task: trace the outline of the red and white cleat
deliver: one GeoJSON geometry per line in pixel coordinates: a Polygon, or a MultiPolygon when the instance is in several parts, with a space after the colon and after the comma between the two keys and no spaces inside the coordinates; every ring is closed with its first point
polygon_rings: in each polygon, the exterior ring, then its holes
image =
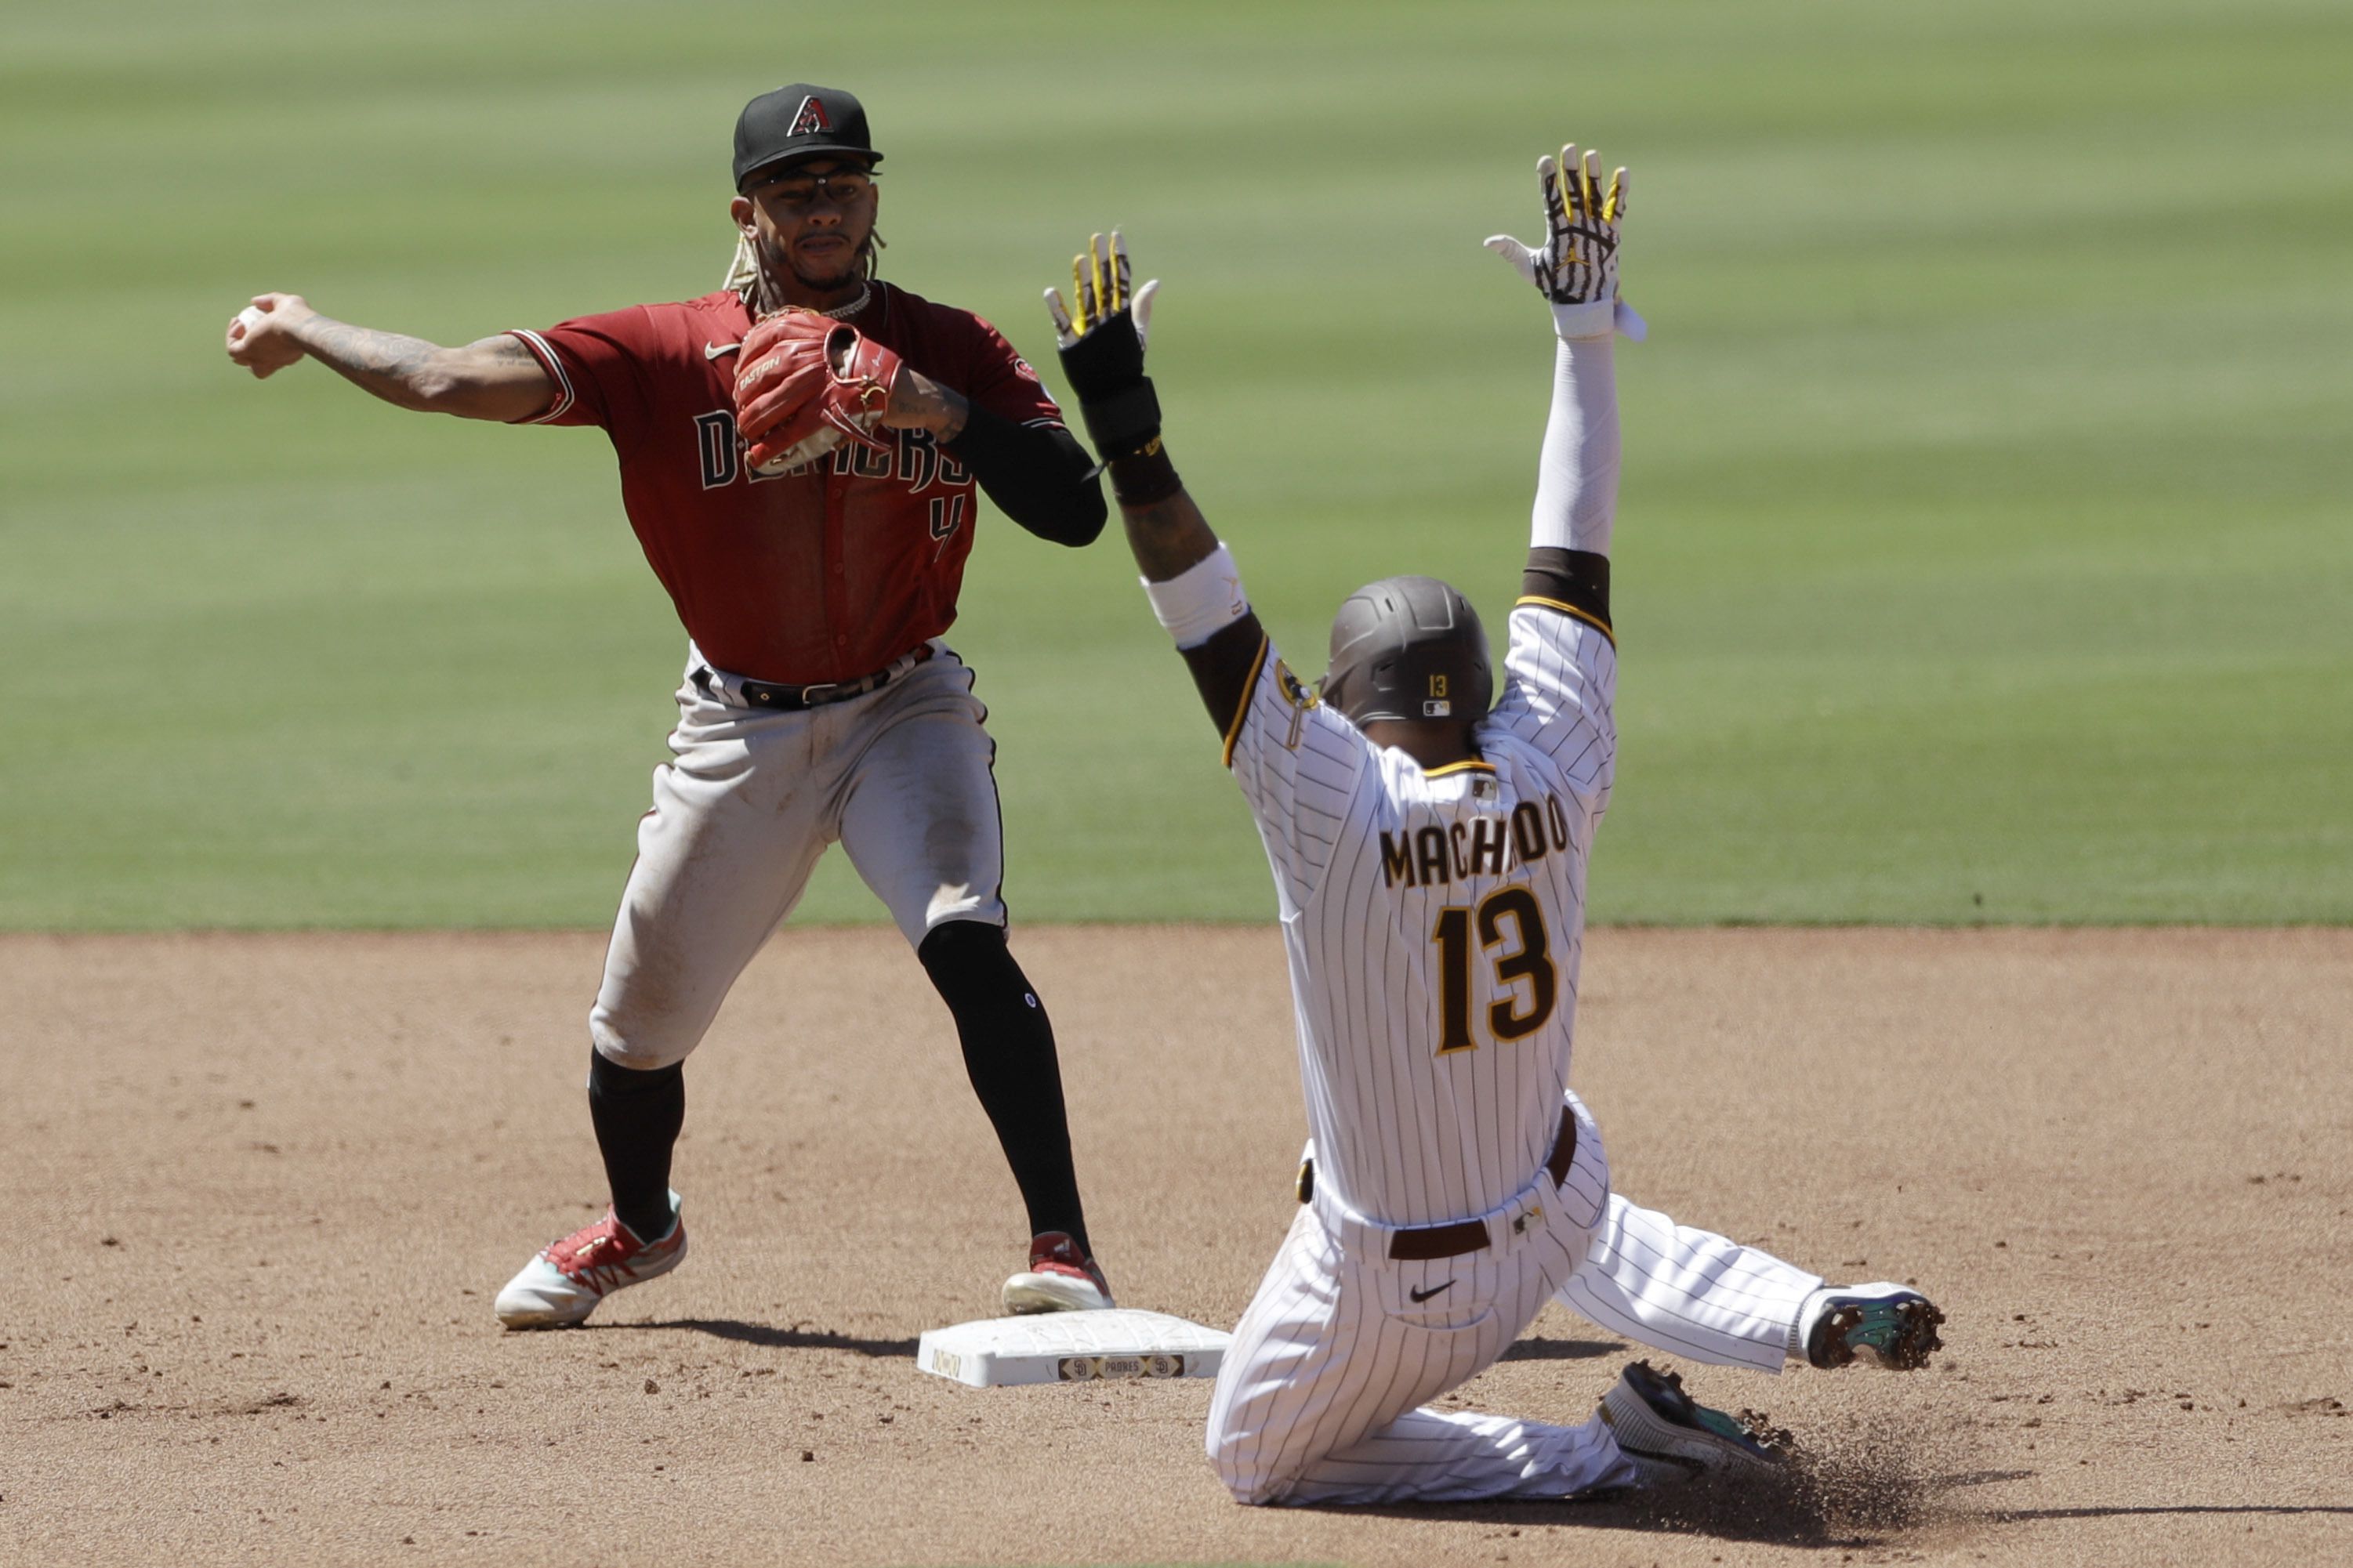
{"type": "Polygon", "coordinates": [[[499,1319],[509,1329],[562,1328],[583,1323],[607,1294],[665,1274],[684,1259],[687,1247],[678,1194],[670,1194],[672,1221],[669,1233],[651,1242],[642,1240],[608,1209],[602,1219],[555,1242],[536,1255],[498,1294],[493,1307],[499,1319]]]}
{"type": "Polygon", "coordinates": [[[1111,1309],[1115,1305],[1102,1269],[1066,1232],[1045,1232],[1032,1238],[1029,1270],[1010,1277],[1003,1288],[1002,1301],[1007,1311],[1017,1314],[1111,1309]]]}

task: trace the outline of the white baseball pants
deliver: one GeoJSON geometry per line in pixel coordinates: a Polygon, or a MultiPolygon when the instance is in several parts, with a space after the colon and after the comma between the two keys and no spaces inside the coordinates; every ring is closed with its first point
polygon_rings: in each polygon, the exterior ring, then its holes
{"type": "Polygon", "coordinates": [[[1323,1193],[1302,1209],[1229,1345],[1213,1392],[1206,1448],[1230,1492],[1243,1503],[1357,1504],[1560,1497],[1634,1479],[1609,1429],[1595,1418],[1572,1426],[1421,1407],[1494,1363],[1552,1296],[1613,1331],[1686,1358],[1778,1371],[1806,1296],[1821,1282],[1761,1252],[1672,1222],[1610,1194],[1606,1152],[1589,1111],[1570,1094],[1580,1138],[1567,1177],[1547,1202],[1548,1174],[1486,1220],[1501,1244],[1451,1258],[1401,1263],[1387,1257],[1388,1230],[1354,1218],[1323,1193]]]}
{"type": "MultiPolygon", "coordinates": [[[[653,805],[638,824],[638,853],[621,901],[590,1026],[596,1049],[620,1066],[649,1070],[681,1060],[696,1047],[742,969],[797,903],[825,847],[838,840],[913,947],[941,922],[966,919],[1003,925],[1001,826],[984,707],[972,696],[972,673],[954,654],[936,645],[934,655],[872,693],[792,713],[735,706],[686,680],[675,695],[681,715],[669,742],[676,760],[653,773],[653,805]]],[[[689,675],[704,660],[690,650],[689,675]]]]}
{"type": "Polygon", "coordinates": [[[1763,1251],[1712,1233],[1679,1225],[1663,1214],[1639,1207],[1613,1192],[1588,1257],[1556,1294],[1558,1302],[1606,1330],[1685,1360],[1779,1373],[1793,1351],[1794,1331],[1807,1297],[1825,1281],[1763,1251]]]}

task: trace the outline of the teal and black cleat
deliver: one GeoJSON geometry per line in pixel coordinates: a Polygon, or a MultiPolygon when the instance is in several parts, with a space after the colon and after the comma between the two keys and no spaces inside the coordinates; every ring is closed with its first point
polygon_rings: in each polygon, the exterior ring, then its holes
{"type": "Polygon", "coordinates": [[[1936,1330],[1946,1321],[1943,1313],[1918,1291],[1890,1283],[1828,1288],[1816,1292],[1807,1304],[1803,1338],[1808,1361],[1816,1368],[1831,1369],[1862,1360],[1887,1370],[1914,1370],[1926,1364],[1930,1355],[1943,1347],[1936,1330]]]}
{"type": "Polygon", "coordinates": [[[1679,1374],[1660,1372],[1644,1360],[1629,1364],[1600,1403],[1599,1416],[1616,1436],[1620,1450],[1636,1467],[1641,1486],[1656,1487],[1713,1474],[1763,1476],[1781,1471],[1786,1461],[1788,1436],[1766,1426],[1754,1415],[1745,1419],[1698,1404],[1683,1391],[1679,1374]]]}

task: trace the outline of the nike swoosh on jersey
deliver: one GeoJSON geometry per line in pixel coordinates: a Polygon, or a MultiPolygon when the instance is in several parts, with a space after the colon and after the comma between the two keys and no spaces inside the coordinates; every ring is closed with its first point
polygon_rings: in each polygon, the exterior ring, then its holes
{"type": "Polygon", "coordinates": [[[721,344],[717,343],[706,343],[705,349],[706,360],[714,360],[728,353],[738,352],[742,346],[740,342],[721,344]]]}
{"type": "Polygon", "coordinates": [[[1409,1290],[1409,1300],[1416,1304],[1423,1303],[1448,1289],[1457,1281],[1451,1279],[1440,1286],[1427,1290],[1409,1290]]]}

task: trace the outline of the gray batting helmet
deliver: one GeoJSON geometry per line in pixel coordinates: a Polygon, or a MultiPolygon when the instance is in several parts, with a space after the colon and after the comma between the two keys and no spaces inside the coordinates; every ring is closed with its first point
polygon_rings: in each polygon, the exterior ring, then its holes
{"type": "Polygon", "coordinates": [[[1358,725],[1372,720],[1478,719],[1485,714],[1492,700],[1493,681],[1487,639],[1476,611],[1461,593],[1442,581],[1424,576],[1397,576],[1368,584],[1345,601],[1332,627],[1329,667],[1321,687],[1323,700],[1358,725]]]}

